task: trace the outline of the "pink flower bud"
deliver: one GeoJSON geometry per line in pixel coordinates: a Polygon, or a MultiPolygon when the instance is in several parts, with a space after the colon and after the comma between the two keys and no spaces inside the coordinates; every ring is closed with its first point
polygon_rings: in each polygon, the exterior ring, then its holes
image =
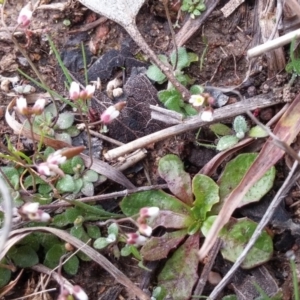
{"type": "Polygon", "coordinates": [[[35,103],[33,107],[32,108],[32,112],[36,115],[40,115],[44,110],[46,104],[46,100],[44,99],[38,99],[35,103]]]}
{"type": "Polygon", "coordinates": [[[201,119],[204,121],[211,122],[209,121],[213,121],[213,113],[211,109],[207,109],[203,111],[201,115],[201,119]]]}
{"type": "Polygon", "coordinates": [[[20,114],[27,115],[29,113],[27,105],[27,100],[23,97],[22,96],[16,99],[16,106],[17,110],[20,114]]]}
{"type": "Polygon", "coordinates": [[[72,100],[78,100],[80,97],[80,87],[78,83],[73,81],[70,86],[69,93],[71,101],[72,100]]]}
{"type": "Polygon", "coordinates": [[[22,8],[20,12],[18,17],[17,22],[21,27],[27,27],[30,23],[31,18],[32,18],[31,4],[30,1],[27,5],[22,8]]]}
{"type": "Polygon", "coordinates": [[[39,203],[37,202],[28,203],[30,202],[26,203],[20,208],[20,212],[23,214],[25,214],[36,213],[38,211],[39,203]]]}
{"type": "Polygon", "coordinates": [[[53,172],[51,172],[50,167],[49,169],[48,163],[44,162],[45,163],[41,163],[36,166],[37,170],[37,172],[41,175],[49,176],[53,176],[56,174],[53,172]]]}
{"type": "Polygon", "coordinates": [[[62,150],[58,150],[48,156],[47,161],[48,164],[53,164],[58,165],[64,163],[66,160],[67,159],[66,156],[62,156],[62,150]]]}
{"type": "Polygon", "coordinates": [[[87,96],[86,95],[87,99],[93,98],[92,97],[95,91],[95,86],[93,85],[87,85],[85,89],[87,96]]]}
{"type": "Polygon", "coordinates": [[[113,106],[109,106],[101,115],[101,117],[100,117],[103,124],[108,124],[110,123],[119,116],[120,112],[113,106]]]}
{"type": "Polygon", "coordinates": [[[157,207],[144,207],[142,208],[141,208],[139,213],[141,218],[154,218],[158,216],[159,214],[160,209],[157,207]]]}
{"type": "Polygon", "coordinates": [[[144,235],[149,237],[150,236],[151,236],[153,230],[152,229],[149,225],[145,224],[140,224],[138,229],[140,233],[144,235]]]}
{"type": "Polygon", "coordinates": [[[80,287],[80,286],[77,285],[73,286],[73,289],[72,294],[77,298],[75,299],[82,300],[88,300],[88,297],[84,290],[80,287]]]}
{"type": "Polygon", "coordinates": [[[127,244],[129,244],[139,246],[144,245],[146,243],[147,239],[146,237],[139,235],[141,234],[135,233],[131,233],[127,234],[127,244]]]}

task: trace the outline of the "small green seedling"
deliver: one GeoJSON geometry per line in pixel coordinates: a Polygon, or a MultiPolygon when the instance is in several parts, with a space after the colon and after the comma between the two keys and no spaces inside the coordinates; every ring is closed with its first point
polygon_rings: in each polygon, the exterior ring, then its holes
{"type": "MultiPolygon", "coordinates": [[[[175,50],[171,55],[169,59],[164,55],[159,55],[160,60],[163,62],[170,62],[174,69],[175,76],[179,82],[185,86],[191,85],[195,81],[182,71],[185,67],[189,67],[192,62],[198,61],[198,57],[195,53],[187,52],[185,48],[179,48],[177,54],[175,50]]],[[[159,100],[163,103],[165,107],[169,109],[180,113],[186,116],[196,115],[198,112],[192,105],[185,102],[184,101],[180,93],[174,88],[169,81],[166,89],[158,92],[158,96],[159,100]]],[[[151,65],[148,69],[146,75],[152,80],[160,84],[162,84],[167,81],[167,79],[163,72],[155,65],[151,65]]],[[[203,93],[204,89],[198,85],[193,85],[190,89],[191,94],[198,94],[203,93]]]]}
{"type": "Polygon", "coordinates": [[[227,150],[235,145],[248,134],[249,137],[257,138],[266,137],[268,134],[259,126],[254,126],[249,130],[246,120],[243,116],[238,116],[234,119],[233,126],[233,131],[226,125],[220,123],[216,123],[208,127],[219,137],[221,136],[218,141],[216,148],[219,151],[227,150]]]}
{"type": "Polygon", "coordinates": [[[206,10],[205,0],[183,0],[182,3],[181,10],[190,13],[191,18],[195,19],[194,18],[201,15],[202,12],[206,10]]]}

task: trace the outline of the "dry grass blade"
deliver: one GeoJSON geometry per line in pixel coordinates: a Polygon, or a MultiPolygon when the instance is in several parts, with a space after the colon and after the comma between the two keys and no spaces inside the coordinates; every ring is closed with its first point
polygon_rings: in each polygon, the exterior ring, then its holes
{"type": "Polygon", "coordinates": [[[123,285],[136,295],[137,298],[143,300],[148,300],[151,298],[147,295],[133,283],[129,280],[127,276],[117,269],[114,265],[98,252],[78,239],[66,232],[62,230],[57,229],[48,227],[33,227],[29,228],[25,228],[16,230],[11,232],[10,237],[16,241],[21,240],[15,237],[20,235],[24,237],[24,235],[28,234],[35,231],[45,231],[53,234],[64,240],[69,243],[78,248],[96,262],[116,279],[116,281],[123,285]]]}
{"type": "MultiPolygon", "coordinates": [[[[221,229],[229,220],[233,212],[239,205],[241,201],[250,188],[283,156],[284,151],[279,148],[274,146],[273,139],[269,138],[263,147],[260,153],[240,183],[227,197],[224,204],[208,234],[202,247],[199,252],[199,257],[202,261],[210,250],[215,242],[221,229]]],[[[298,94],[296,98],[278,122],[274,129],[274,134],[283,142],[289,145],[299,133],[300,129],[300,94],[298,94]]]]}

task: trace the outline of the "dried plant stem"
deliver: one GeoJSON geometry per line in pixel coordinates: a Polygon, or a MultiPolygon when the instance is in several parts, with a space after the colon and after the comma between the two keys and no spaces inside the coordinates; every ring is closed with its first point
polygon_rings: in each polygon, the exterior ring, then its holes
{"type": "Polygon", "coordinates": [[[261,55],[268,51],[273,50],[277,48],[285,45],[289,43],[295,38],[299,38],[300,36],[300,29],[293,31],[275,39],[269,41],[261,45],[260,45],[248,50],[247,55],[250,59],[251,58],[261,55]]]}
{"type": "MultiPolygon", "coordinates": [[[[127,196],[127,195],[139,192],[152,190],[163,189],[164,189],[168,188],[167,184],[161,184],[163,185],[158,185],[146,186],[133,189],[127,189],[122,191],[105,194],[88,197],[83,198],[75,199],[76,201],[85,202],[91,202],[104,200],[127,196]]],[[[71,206],[73,205],[68,203],[64,202],[60,204],[41,205],[40,208],[43,209],[57,208],[71,206]]]]}
{"type": "Polygon", "coordinates": [[[299,162],[295,161],[292,168],[283,184],[270,204],[264,215],[264,216],[258,225],[251,238],[243,251],[232,267],[226,275],[210,294],[209,299],[216,299],[222,290],[227,284],[232,276],[233,276],[235,272],[243,262],[246,256],[253,246],[258,238],[259,238],[262,232],[269,222],[273,215],[277,207],[285,196],[289,189],[293,186],[295,181],[300,177],[300,171],[296,172],[298,167],[298,163],[299,162]]]}
{"type": "Polygon", "coordinates": [[[180,134],[187,131],[196,129],[202,126],[217,122],[227,118],[233,117],[244,113],[249,110],[271,106],[276,104],[279,102],[275,102],[273,98],[274,96],[272,92],[268,94],[262,95],[252,98],[247,99],[215,110],[213,117],[214,117],[213,121],[209,122],[202,121],[199,116],[192,117],[182,123],[157,132],[151,134],[141,138],[109,151],[104,155],[107,160],[112,160],[118,157],[146,146],[149,144],[154,143],[175,135],[180,134]]]}
{"type": "Polygon", "coordinates": [[[137,45],[141,48],[144,53],[149,56],[151,61],[157,65],[163,72],[174,87],[176,89],[180,92],[184,100],[187,101],[189,100],[191,95],[188,89],[181,84],[176,78],[173,73],[173,69],[171,65],[163,63],[149,46],[146,42],[143,37],[140,33],[135,23],[132,22],[131,24],[126,26],[125,28],[129,34],[133,39],[137,45]]]}

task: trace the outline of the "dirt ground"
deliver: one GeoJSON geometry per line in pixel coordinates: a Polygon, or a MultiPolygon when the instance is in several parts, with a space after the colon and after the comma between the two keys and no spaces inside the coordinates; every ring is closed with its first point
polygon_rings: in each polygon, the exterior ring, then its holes
{"type": "MultiPolygon", "coordinates": [[[[124,84],[129,81],[132,73],[137,68],[149,66],[148,59],[121,26],[110,20],[105,20],[90,29],[88,25],[102,17],[87,9],[75,0],[67,1],[43,0],[35,11],[28,31],[22,31],[15,36],[17,47],[7,35],[2,23],[0,27],[0,79],[1,83],[0,100],[1,109],[0,132],[3,144],[5,135],[9,135],[11,142],[26,151],[30,151],[31,144],[20,143],[4,119],[5,108],[17,94],[11,83],[6,86],[2,84],[5,78],[19,77],[18,85],[27,83],[31,85],[34,93],[40,93],[45,91],[18,74],[18,68],[34,78],[35,74],[21,53],[20,48],[28,55],[49,87],[66,97],[69,91],[65,88],[63,75],[50,48],[47,35],[51,37],[59,52],[65,65],[75,79],[83,83],[84,77],[81,42],[85,47],[88,68],[89,80],[96,81],[99,77],[104,90],[108,81],[118,76],[123,78],[124,84]],[[105,55],[111,55],[99,61],[105,55]]],[[[246,51],[262,41],[258,19],[260,15],[258,0],[249,0],[240,5],[228,17],[224,17],[221,10],[228,1],[221,1],[184,45],[188,50],[197,54],[201,58],[187,69],[187,74],[198,84],[223,88],[236,88],[246,99],[271,92],[275,94],[274,101],[293,99],[298,92],[299,82],[298,78],[290,89],[283,89],[291,77],[284,68],[289,59],[289,44],[281,48],[281,61],[275,56],[262,55],[251,61],[247,58],[246,51]]],[[[298,258],[299,236],[283,224],[292,219],[295,225],[299,220],[299,205],[290,206],[299,200],[298,186],[295,186],[283,201],[268,229],[274,240],[274,252],[273,259],[262,266],[249,271],[239,270],[224,290],[222,296],[235,293],[239,299],[256,299],[257,293],[250,285],[251,280],[259,282],[262,289],[271,289],[275,295],[281,288],[283,296],[275,299],[292,299],[292,281],[290,267],[285,255],[286,251],[294,249],[298,258]]],[[[196,131],[187,132],[149,146],[146,158],[124,172],[131,182],[138,187],[164,183],[157,173],[157,161],[164,155],[170,153],[178,155],[184,162],[187,171],[194,176],[218,151],[199,146],[199,143],[215,143],[216,138],[208,128],[203,127],[196,141],[196,131]]],[[[126,114],[114,125],[109,128],[108,136],[120,142],[125,143],[167,127],[163,122],[151,120],[148,104],[159,105],[155,92],[165,86],[154,84],[148,86],[140,80],[137,85],[133,82],[129,86],[134,90],[143,88],[141,97],[146,101],[136,110],[145,117],[145,123],[141,123],[140,119],[127,119],[126,114]]],[[[155,54],[168,54],[174,47],[164,8],[159,0],[150,0],[145,2],[137,16],[137,27],[155,54]]],[[[82,262],[77,276],[64,275],[72,282],[81,286],[87,293],[90,299],[108,300],[119,299],[133,299],[129,291],[116,281],[97,264],[90,262],[82,262]]],[[[130,280],[148,292],[155,286],[157,273],[161,266],[153,264],[153,270],[150,274],[137,266],[135,259],[126,257],[118,260],[108,251],[106,255],[115,266],[127,275],[130,280]]],[[[268,205],[289,172],[287,158],[277,163],[277,175],[274,187],[258,204],[252,204],[235,212],[235,216],[246,216],[256,221],[260,221],[268,205]]],[[[29,269],[24,271],[17,284],[2,299],[23,299],[35,289],[42,275],[29,269]]],[[[19,11],[28,1],[6,0],[3,18],[9,31],[15,27],[19,11]]],[[[174,29],[177,34],[189,17],[186,13],[179,14],[177,5],[170,1],[169,6],[172,23],[178,22],[179,26],[174,29]]],[[[266,123],[279,111],[284,103],[257,110],[257,116],[261,122],[266,123]]],[[[223,259],[219,253],[211,270],[223,277],[232,265],[223,259]]],[[[99,90],[95,94],[94,109],[103,112],[103,104],[107,106],[112,101],[99,90]]],[[[97,188],[98,194],[123,190],[120,184],[109,182],[97,188]]],[[[290,16],[283,15],[280,34],[284,34],[293,28],[290,16]]],[[[107,200],[102,203],[104,208],[118,210],[119,197],[113,201],[107,200]]],[[[100,159],[105,159],[102,154],[115,146],[107,142],[101,140],[100,159]]],[[[30,297],[26,299],[56,299],[57,293],[50,292],[42,296],[30,297]]],[[[229,91],[227,101],[224,105],[241,101],[236,95],[229,91]]],[[[215,283],[207,283],[202,294],[208,296],[214,287],[215,283]]],[[[230,126],[234,115],[222,122],[230,126]]],[[[59,287],[53,280],[49,287],[59,287]]],[[[299,151],[297,139],[294,147],[295,151],[299,151]]],[[[129,102],[129,107],[136,109],[133,102],[129,102]]],[[[216,173],[222,173],[223,163],[216,173]]],[[[276,4],[271,14],[275,15],[276,4]]],[[[2,160],[1,164],[5,165],[6,161],[2,160]]],[[[199,274],[203,271],[200,265],[199,274]]]]}

